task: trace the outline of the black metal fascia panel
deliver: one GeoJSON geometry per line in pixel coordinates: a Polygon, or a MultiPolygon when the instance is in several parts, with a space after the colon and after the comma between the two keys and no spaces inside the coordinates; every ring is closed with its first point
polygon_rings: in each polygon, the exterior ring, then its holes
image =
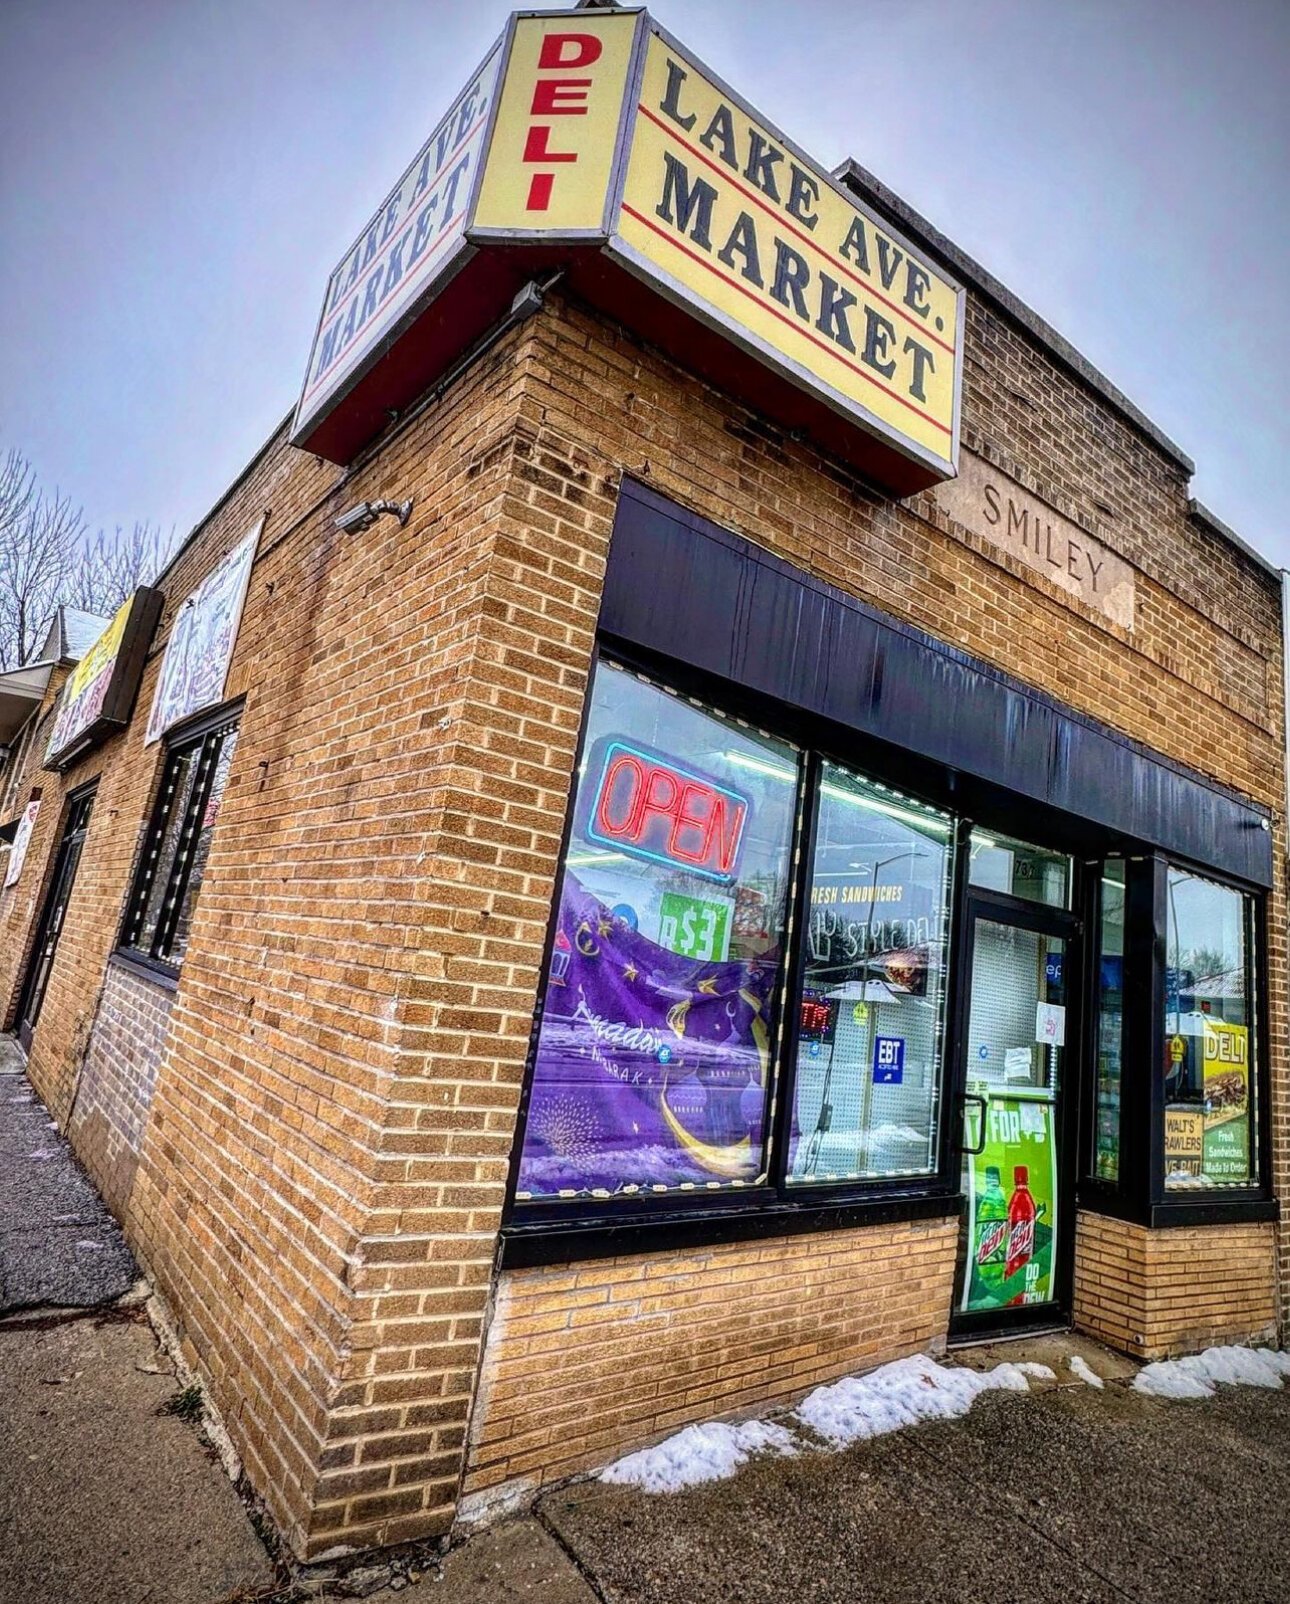
{"type": "Polygon", "coordinates": [[[948,769],[1141,844],[1262,887],[1272,885],[1272,842],[1265,811],[964,652],[883,614],[630,479],[623,484],[611,546],[600,620],[602,633],[919,756],[948,769]]]}

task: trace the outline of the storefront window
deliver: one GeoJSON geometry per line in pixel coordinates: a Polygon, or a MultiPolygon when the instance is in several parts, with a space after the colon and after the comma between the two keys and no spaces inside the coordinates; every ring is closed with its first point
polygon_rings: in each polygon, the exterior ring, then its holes
{"type": "Polygon", "coordinates": [[[1104,864],[1101,877],[1098,964],[1098,1008],[1096,1026],[1097,1065],[1093,1171],[1095,1178],[1111,1183],[1118,1183],[1120,1159],[1124,989],[1125,867],[1123,860],[1111,859],[1104,864]]]}
{"type": "Polygon", "coordinates": [[[533,1069],[517,1191],[522,1200],[667,1192],[753,1184],[765,1177],[771,1047],[780,988],[800,761],[795,749],[603,661],[596,670],[533,1069]]]}
{"type": "Polygon", "coordinates": [[[952,851],[952,820],[941,812],[826,762],[819,797],[807,920],[802,1002],[796,1033],[793,1116],[787,1180],[791,1184],[932,1174],[936,1168],[952,851]]]}
{"type": "Polygon", "coordinates": [[[977,888],[997,891],[1059,909],[1069,909],[1071,886],[1071,858],[996,833],[973,830],[971,837],[970,883],[977,888]]]}
{"type": "Polygon", "coordinates": [[[1252,1136],[1255,1089],[1252,1052],[1250,899],[1238,892],[1179,869],[1167,870],[1167,916],[1164,1080],[1166,1189],[1173,1190],[1250,1185],[1257,1179],[1252,1136]]]}

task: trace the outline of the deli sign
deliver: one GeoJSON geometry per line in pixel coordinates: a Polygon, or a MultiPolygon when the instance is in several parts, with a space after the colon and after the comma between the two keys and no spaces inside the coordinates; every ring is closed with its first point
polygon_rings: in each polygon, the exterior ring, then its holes
{"type": "Polygon", "coordinates": [[[901,493],[935,483],[956,473],[964,292],[931,259],[899,235],[665,33],[643,10],[518,13],[329,279],[293,432],[295,443],[345,462],[505,312],[516,290],[534,276],[561,268],[572,288],[740,394],[749,384],[749,363],[761,368],[757,406],[868,467],[901,493]]]}

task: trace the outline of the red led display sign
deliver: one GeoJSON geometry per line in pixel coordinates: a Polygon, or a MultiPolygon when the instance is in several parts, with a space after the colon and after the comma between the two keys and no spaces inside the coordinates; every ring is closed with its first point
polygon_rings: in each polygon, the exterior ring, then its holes
{"type": "Polygon", "coordinates": [[[799,1024],[799,1039],[806,1041],[823,1041],[832,1039],[831,1029],[834,1011],[831,1001],[816,994],[808,993],[802,997],[799,1024]]]}
{"type": "Polygon", "coordinates": [[[588,840],[632,856],[679,868],[710,879],[727,882],[735,876],[749,805],[747,798],[705,776],[684,769],[670,759],[615,739],[601,753],[585,829],[588,840]]]}

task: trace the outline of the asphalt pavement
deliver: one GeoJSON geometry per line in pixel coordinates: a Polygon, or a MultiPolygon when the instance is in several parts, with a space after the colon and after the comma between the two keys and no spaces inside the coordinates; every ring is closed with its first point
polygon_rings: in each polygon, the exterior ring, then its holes
{"type": "Polygon", "coordinates": [[[182,1388],[145,1312],[137,1268],[117,1226],[25,1077],[22,1055],[11,1038],[0,1037],[0,1600],[5,1604],[205,1604],[260,1596],[280,1580],[238,1494],[186,1411],[173,1412],[182,1388]]]}
{"type": "Polygon", "coordinates": [[[107,1303],[128,1291],[139,1273],[117,1226],[26,1078],[24,1058],[14,1038],[0,1035],[0,1314],[37,1306],[83,1307],[107,1303]]]}

